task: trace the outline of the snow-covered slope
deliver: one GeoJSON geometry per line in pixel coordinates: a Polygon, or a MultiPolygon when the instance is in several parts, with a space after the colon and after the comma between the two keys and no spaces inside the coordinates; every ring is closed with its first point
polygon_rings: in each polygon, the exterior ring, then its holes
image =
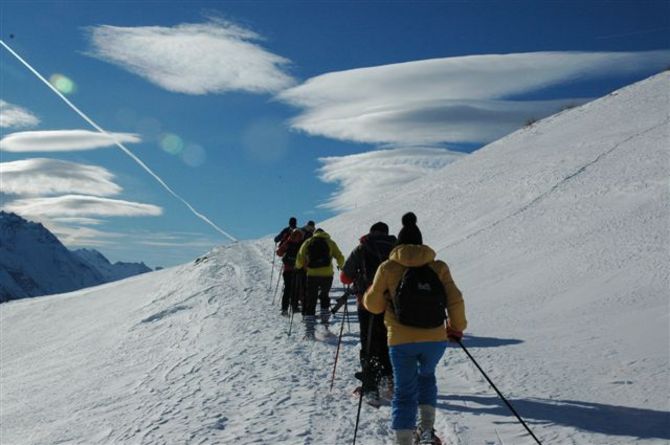
{"type": "MultiPolygon", "coordinates": [[[[416,211],[425,240],[448,262],[465,297],[470,327],[465,344],[546,444],[664,444],[670,440],[668,311],[669,263],[669,72],[664,73],[586,105],[564,112],[511,135],[380,201],[378,205],[344,214],[323,224],[346,251],[377,220],[387,221],[395,232],[404,211],[416,211]]],[[[350,444],[356,415],[356,401],[350,397],[358,356],[355,324],[345,335],[333,391],[327,391],[336,347],[320,327],[322,341],[306,342],[286,335],[287,322],[273,305],[269,280],[273,243],[268,239],[216,248],[202,261],[64,295],[0,305],[0,435],[2,444],[162,444],[166,443],[237,444],[350,444]]],[[[439,400],[437,426],[448,444],[533,444],[459,348],[451,347],[438,368],[439,400]]],[[[389,408],[365,409],[361,413],[359,444],[390,444],[389,408]]]]}
{"type": "Polygon", "coordinates": [[[30,222],[13,213],[0,212],[0,302],[12,299],[66,292],[99,284],[105,281],[101,275],[78,257],[70,252],[58,239],[41,224],[30,222]]]}
{"type": "Polygon", "coordinates": [[[120,262],[111,263],[102,253],[94,249],[77,249],[72,252],[89,265],[100,273],[106,282],[115,281],[143,273],[149,272],[152,270],[142,262],[138,263],[120,262]]]}

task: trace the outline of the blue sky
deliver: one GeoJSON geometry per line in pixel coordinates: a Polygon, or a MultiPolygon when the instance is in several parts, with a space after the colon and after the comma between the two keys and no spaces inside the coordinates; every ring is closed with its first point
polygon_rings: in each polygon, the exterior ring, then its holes
{"type": "MultiPolygon", "coordinates": [[[[220,229],[239,239],[256,238],[279,230],[293,214],[303,223],[310,219],[318,221],[374,199],[380,192],[402,186],[533,120],[602,95],[670,67],[670,1],[302,2],[260,1],[218,2],[64,2],[4,0],[0,6],[0,38],[61,89],[69,99],[143,161],[149,169],[220,229]]],[[[95,135],[94,130],[5,49],[0,50],[1,207],[46,224],[70,247],[95,247],[113,260],[144,261],[153,266],[183,263],[228,239],[167,192],[149,173],[109,140],[95,135]]]]}

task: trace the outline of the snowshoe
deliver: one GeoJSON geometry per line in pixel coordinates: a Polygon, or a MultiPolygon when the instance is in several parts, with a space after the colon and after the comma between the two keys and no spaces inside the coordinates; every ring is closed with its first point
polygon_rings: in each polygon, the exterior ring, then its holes
{"type": "Polygon", "coordinates": [[[413,445],[442,445],[443,443],[441,439],[435,434],[435,430],[431,429],[422,431],[419,427],[415,432],[413,445]]]}
{"type": "MultiPolygon", "coordinates": [[[[362,398],[363,396],[363,402],[377,409],[379,409],[381,405],[381,402],[379,398],[379,394],[374,390],[370,390],[372,391],[367,391],[363,393],[362,398]]],[[[361,394],[363,391],[362,387],[358,386],[352,393],[357,397],[361,397],[361,394]]]]}

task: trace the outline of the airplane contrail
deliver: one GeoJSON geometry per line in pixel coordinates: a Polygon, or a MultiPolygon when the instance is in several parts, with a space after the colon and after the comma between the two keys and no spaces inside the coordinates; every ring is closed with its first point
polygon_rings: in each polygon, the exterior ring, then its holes
{"type": "Polygon", "coordinates": [[[156,180],[166,190],[174,197],[186,205],[193,214],[208,224],[220,233],[233,241],[237,241],[237,239],[219,227],[207,217],[199,212],[187,201],[178,194],[164,181],[155,173],[139,158],[120,142],[84,113],[59,91],[43,76],[24,59],[2,40],[0,38],[0,44],[44,83],[57,95],[73,110],[89,124],[95,129],[113,141],[115,145],[131,158],[156,180]]]}

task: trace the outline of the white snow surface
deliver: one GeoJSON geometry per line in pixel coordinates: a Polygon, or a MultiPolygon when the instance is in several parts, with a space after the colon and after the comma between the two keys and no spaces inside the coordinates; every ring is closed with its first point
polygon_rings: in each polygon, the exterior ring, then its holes
{"type": "MultiPolygon", "coordinates": [[[[322,224],[347,253],[372,223],[383,219],[397,233],[402,213],[415,211],[425,241],[448,263],[464,296],[470,325],[464,343],[545,444],[665,444],[670,441],[669,290],[670,73],[665,72],[586,105],[560,113],[502,139],[434,173],[382,197],[377,204],[340,215],[322,224]]],[[[350,396],[358,363],[357,326],[345,331],[332,393],[329,384],[336,349],[334,339],[319,325],[316,342],[302,340],[299,316],[292,337],[287,336],[288,322],[271,303],[275,283],[269,284],[273,244],[267,239],[214,248],[204,260],[66,294],[0,304],[0,443],[14,444],[351,444],[358,402],[350,396]]],[[[437,431],[449,445],[534,444],[459,347],[451,346],[438,367],[437,431]]],[[[357,444],[392,444],[389,406],[376,410],[363,406],[357,444]]]]}

